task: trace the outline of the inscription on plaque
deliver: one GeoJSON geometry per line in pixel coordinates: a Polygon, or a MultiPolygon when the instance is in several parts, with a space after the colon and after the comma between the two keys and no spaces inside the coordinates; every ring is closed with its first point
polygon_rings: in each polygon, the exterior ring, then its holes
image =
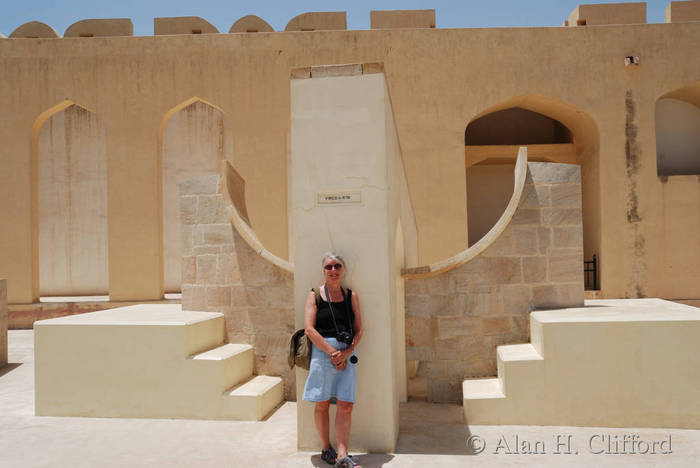
{"type": "Polygon", "coordinates": [[[354,204],[358,204],[362,202],[361,191],[357,190],[355,191],[344,191],[322,192],[317,192],[317,205],[335,205],[354,204]]]}

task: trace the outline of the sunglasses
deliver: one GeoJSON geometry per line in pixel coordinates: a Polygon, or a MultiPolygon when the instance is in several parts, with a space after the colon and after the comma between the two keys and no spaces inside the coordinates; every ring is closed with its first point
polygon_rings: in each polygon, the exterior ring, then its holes
{"type": "Polygon", "coordinates": [[[330,271],[334,269],[337,270],[339,270],[343,268],[343,265],[338,263],[334,264],[325,265],[324,268],[324,269],[330,271]]]}

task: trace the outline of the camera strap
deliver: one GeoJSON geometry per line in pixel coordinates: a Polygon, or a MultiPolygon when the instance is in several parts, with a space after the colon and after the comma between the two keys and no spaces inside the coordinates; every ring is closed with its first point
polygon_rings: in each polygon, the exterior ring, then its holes
{"type": "MultiPolygon", "coordinates": [[[[329,289],[326,282],[324,286],[327,297],[327,301],[329,305],[330,310],[333,323],[336,330],[336,334],[339,335],[340,333],[334,316],[334,312],[332,304],[332,299],[330,295],[329,289]]],[[[343,297],[343,302],[345,307],[348,323],[350,335],[354,337],[354,334],[352,325],[348,311],[347,299],[345,293],[341,285],[340,289],[343,297]]]]}

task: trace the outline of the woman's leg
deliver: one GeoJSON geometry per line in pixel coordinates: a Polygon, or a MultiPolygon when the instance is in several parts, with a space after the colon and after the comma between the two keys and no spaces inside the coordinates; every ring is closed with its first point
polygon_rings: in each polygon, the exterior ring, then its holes
{"type": "Polygon", "coordinates": [[[354,403],[337,400],[336,402],[337,410],[335,424],[335,429],[337,441],[337,446],[338,459],[341,460],[347,455],[348,446],[351,423],[351,416],[354,403]]]}
{"type": "Polygon", "coordinates": [[[329,435],[329,410],[330,400],[326,401],[315,403],[315,412],[314,414],[315,424],[323,445],[322,450],[327,450],[330,444],[329,435]]]}

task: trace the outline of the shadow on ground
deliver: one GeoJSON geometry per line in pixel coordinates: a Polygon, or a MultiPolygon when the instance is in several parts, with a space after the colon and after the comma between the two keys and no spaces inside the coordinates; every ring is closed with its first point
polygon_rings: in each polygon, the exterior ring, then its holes
{"type": "Polygon", "coordinates": [[[9,363],[4,366],[0,368],[0,378],[18,367],[22,365],[22,363],[9,363]]]}
{"type": "Polygon", "coordinates": [[[464,421],[463,406],[454,404],[433,404],[416,401],[402,404],[400,408],[400,431],[395,454],[429,454],[452,455],[475,455],[475,451],[468,447],[467,440],[471,434],[468,426],[464,421]]]}
{"type": "MultiPolygon", "coordinates": [[[[352,458],[356,463],[364,468],[378,468],[382,467],[393,459],[395,456],[388,454],[365,454],[361,455],[353,455],[352,458]]],[[[314,467],[327,468],[330,466],[320,458],[320,455],[313,455],[310,459],[311,463],[314,467]]]]}

